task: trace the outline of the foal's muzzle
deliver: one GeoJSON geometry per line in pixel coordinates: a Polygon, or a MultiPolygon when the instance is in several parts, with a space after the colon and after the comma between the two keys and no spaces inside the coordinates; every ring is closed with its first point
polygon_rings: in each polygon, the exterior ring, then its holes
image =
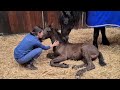
{"type": "Polygon", "coordinates": [[[67,36],[63,37],[63,41],[67,43],[69,38],[70,37],[67,36]]]}

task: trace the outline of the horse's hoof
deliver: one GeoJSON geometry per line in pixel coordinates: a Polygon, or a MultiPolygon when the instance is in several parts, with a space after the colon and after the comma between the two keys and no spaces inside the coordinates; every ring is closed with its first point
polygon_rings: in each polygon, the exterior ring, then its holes
{"type": "Polygon", "coordinates": [[[101,66],[105,66],[108,65],[104,62],[100,63],[101,66]]]}
{"type": "Polygon", "coordinates": [[[69,68],[69,65],[64,63],[63,63],[59,66],[62,68],[69,68]]]}
{"type": "Polygon", "coordinates": [[[77,75],[76,74],[75,79],[81,79],[81,77],[77,75]]]}
{"type": "Polygon", "coordinates": [[[71,67],[73,68],[71,69],[75,69],[76,70],[80,68],[76,65],[75,65],[71,67]]]}
{"type": "Polygon", "coordinates": [[[103,40],[102,43],[104,45],[108,45],[109,47],[110,43],[107,39],[105,40],[103,40]]]}

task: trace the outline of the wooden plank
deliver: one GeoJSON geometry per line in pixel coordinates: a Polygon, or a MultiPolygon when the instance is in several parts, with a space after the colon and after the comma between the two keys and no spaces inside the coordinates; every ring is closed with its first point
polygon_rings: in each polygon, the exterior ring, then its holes
{"type": "Polygon", "coordinates": [[[30,13],[30,17],[32,29],[35,25],[35,16],[34,12],[36,11],[30,11],[29,15],[30,13]]]}
{"type": "Polygon", "coordinates": [[[23,15],[24,17],[24,28],[25,32],[30,32],[32,29],[32,27],[30,15],[30,11],[25,11],[23,15]]]}
{"type": "Polygon", "coordinates": [[[18,31],[18,24],[19,26],[17,17],[16,12],[17,11],[8,11],[9,24],[10,24],[12,34],[13,33],[17,33],[18,31]]]}
{"type": "Polygon", "coordinates": [[[0,33],[8,34],[11,33],[9,22],[8,18],[8,14],[7,11],[0,11],[0,33]]]}
{"type": "Polygon", "coordinates": [[[44,21],[44,26],[45,28],[48,24],[47,12],[48,11],[43,11],[44,21]]]}
{"type": "Polygon", "coordinates": [[[43,28],[42,15],[42,11],[35,11],[34,13],[35,25],[39,26],[43,28]]]}
{"type": "Polygon", "coordinates": [[[16,13],[18,21],[18,25],[19,23],[17,33],[24,33],[25,32],[24,27],[24,16],[23,18],[24,11],[17,11],[16,13]]]}
{"type": "Polygon", "coordinates": [[[8,16],[9,14],[9,21],[12,33],[19,33],[30,32],[35,25],[37,25],[43,27],[42,18],[42,13],[39,11],[9,11],[8,16]]]}
{"type": "Polygon", "coordinates": [[[38,26],[43,27],[42,18],[42,12],[38,11],[31,11],[30,14],[30,16],[32,28],[37,25],[38,26]]]}
{"type": "Polygon", "coordinates": [[[55,11],[47,11],[47,17],[48,21],[47,19],[48,22],[47,23],[48,25],[53,24],[54,27],[52,28],[58,28],[59,26],[58,18],[58,14],[57,13],[59,12],[55,11]]]}
{"type": "Polygon", "coordinates": [[[86,12],[82,12],[84,13],[83,18],[83,28],[87,28],[86,19],[86,12]]]}
{"type": "Polygon", "coordinates": [[[79,20],[80,18],[79,23],[77,27],[78,28],[82,28],[83,26],[83,14],[81,10],[80,13],[79,20]]]}
{"type": "Polygon", "coordinates": [[[0,30],[1,36],[4,32],[3,27],[2,28],[3,25],[2,26],[3,21],[3,18],[2,13],[4,12],[0,11],[0,30]]]}

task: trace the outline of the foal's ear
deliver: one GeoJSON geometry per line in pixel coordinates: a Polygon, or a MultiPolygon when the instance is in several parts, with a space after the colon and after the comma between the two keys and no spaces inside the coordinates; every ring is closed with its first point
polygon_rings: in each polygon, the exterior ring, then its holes
{"type": "Polygon", "coordinates": [[[47,31],[51,31],[51,28],[49,27],[47,27],[43,30],[47,31]]]}

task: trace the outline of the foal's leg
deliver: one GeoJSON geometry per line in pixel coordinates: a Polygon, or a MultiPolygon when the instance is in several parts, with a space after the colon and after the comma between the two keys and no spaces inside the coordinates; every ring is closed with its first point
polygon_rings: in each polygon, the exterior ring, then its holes
{"type": "Polygon", "coordinates": [[[83,58],[83,61],[84,63],[80,65],[76,65],[72,66],[73,67],[71,68],[76,70],[80,68],[88,66],[87,65],[86,59],[85,61],[83,58]]]}
{"type": "Polygon", "coordinates": [[[59,56],[50,61],[50,65],[54,67],[55,67],[68,68],[70,66],[64,63],[60,64],[60,62],[65,61],[67,58],[63,56],[59,56]]]}
{"type": "Polygon", "coordinates": [[[87,70],[87,68],[83,68],[85,69],[82,69],[78,71],[77,72],[75,76],[76,79],[80,79],[84,72],[85,73],[87,70]]]}
{"type": "Polygon", "coordinates": [[[101,52],[99,52],[99,57],[98,55],[99,63],[101,66],[105,66],[106,64],[104,61],[104,60],[103,56],[101,52]]]}
{"type": "Polygon", "coordinates": [[[91,56],[90,56],[88,51],[86,50],[87,48],[83,49],[82,48],[82,53],[83,57],[87,64],[86,69],[87,67],[87,71],[91,70],[95,68],[95,66],[92,61],[91,56]]]}
{"type": "Polygon", "coordinates": [[[47,58],[53,59],[59,56],[54,53],[48,53],[47,56],[47,58]]]}
{"type": "Polygon", "coordinates": [[[76,70],[80,68],[85,67],[88,65],[86,64],[80,64],[82,65],[77,65],[71,66],[73,67],[71,68],[76,70]]]}
{"type": "Polygon", "coordinates": [[[53,47],[53,53],[49,53],[47,54],[47,58],[53,59],[57,57],[58,56],[60,56],[56,54],[55,51],[56,51],[56,47],[53,47]]]}
{"type": "Polygon", "coordinates": [[[47,58],[54,59],[55,57],[54,58],[54,53],[48,53],[47,56],[47,58]]]}
{"type": "Polygon", "coordinates": [[[97,42],[99,34],[99,29],[101,28],[94,28],[94,32],[93,39],[93,45],[97,47],[98,49],[98,45],[97,42]]]}
{"type": "Polygon", "coordinates": [[[92,61],[91,57],[86,49],[82,49],[82,54],[85,61],[86,63],[87,61],[87,65],[86,68],[79,70],[77,72],[75,76],[77,79],[81,77],[79,76],[82,76],[84,72],[85,73],[87,71],[91,70],[95,68],[95,66],[92,61]]]}
{"type": "Polygon", "coordinates": [[[101,28],[102,40],[102,44],[105,45],[110,45],[110,44],[106,36],[106,32],[105,27],[101,27],[100,30],[101,28]]]}

